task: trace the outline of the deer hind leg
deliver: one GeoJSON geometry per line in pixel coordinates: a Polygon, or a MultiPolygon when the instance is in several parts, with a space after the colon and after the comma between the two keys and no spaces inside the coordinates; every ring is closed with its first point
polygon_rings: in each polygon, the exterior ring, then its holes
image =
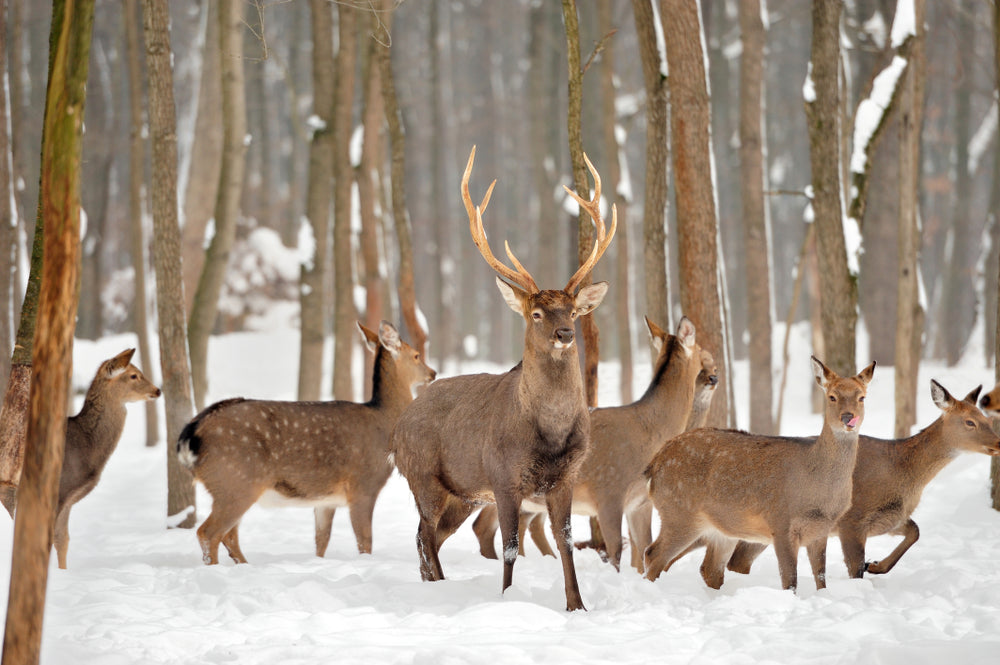
{"type": "Polygon", "coordinates": [[[735,539],[727,538],[720,535],[706,539],[706,552],[700,568],[701,575],[707,586],[714,589],[720,589],[723,583],[726,565],[739,541],[735,539]]]}
{"type": "Polygon", "coordinates": [[[572,485],[568,482],[562,482],[547,493],[546,502],[554,538],[561,557],[564,576],[564,583],[567,605],[567,611],[586,610],[580,592],[573,559],[574,547],[571,525],[572,485]]]}
{"type": "Polygon", "coordinates": [[[892,535],[900,535],[904,538],[888,556],[880,561],[865,563],[865,570],[872,574],[884,574],[888,572],[892,569],[907,550],[919,539],[919,529],[916,523],[912,519],[908,519],[902,526],[892,531],[892,535]]]}
{"type": "Polygon", "coordinates": [[[823,535],[818,538],[807,545],[807,551],[817,589],[826,589],[826,560],[827,536],[823,535]]]}
{"type": "MultiPolygon", "coordinates": [[[[521,521],[528,520],[527,528],[532,540],[541,552],[543,556],[549,556],[556,557],[555,553],[552,549],[545,534],[545,516],[541,513],[530,514],[522,512],[521,521]]],[[[523,541],[523,532],[522,534],[522,543],[523,541]]]]}
{"type": "MultiPolygon", "coordinates": [[[[263,490],[258,490],[234,496],[227,496],[227,501],[217,500],[213,495],[213,505],[211,513],[202,525],[197,529],[197,537],[202,550],[204,564],[213,565],[218,564],[218,548],[224,537],[228,536],[229,532],[237,526],[244,513],[254,504],[263,490]]],[[[233,557],[237,563],[245,563],[246,559],[242,556],[237,543],[236,550],[243,561],[233,557]]],[[[231,547],[227,544],[227,550],[231,547]]]]}
{"type": "Polygon", "coordinates": [[[359,553],[364,554],[371,554],[373,538],[372,526],[374,509],[376,496],[358,496],[350,503],[349,512],[350,521],[354,532],[359,553]]]}
{"type": "Polygon", "coordinates": [[[498,559],[494,541],[496,532],[499,526],[499,522],[495,504],[488,504],[482,508],[473,523],[473,530],[477,537],[479,543],[481,555],[485,558],[490,559],[498,559]]]}
{"type": "Polygon", "coordinates": [[[69,541],[68,528],[68,522],[70,510],[72,505],[67,503],[60,509],[56,518],[54,530],[54,546],[56,550],[59,569],[67,569],[67,554],[69,541]]]}
{"type": "Polygon", "coordinates": [[[727,567],[730,571],[742,574],[749,574],[751,568],[753,563],[756,559],[766,548],[766,544],[747,541],[739,541],[728,562],[727,567]]]}
{"type": "Polygon", "coordinates": [[[451,498],[447,491],[435,478],[422,477],[416,482],[410,479],[409,483],[417,505],[419,520],[416,542],[422,581],[435,581],[445,579],[438,555],[440,544],[438,537],[438,526],[451,498]]]}
{"type": "Polygon", "coordinates": [[[319,506],[314,508],[315,540],[316,556],[321,558],[324,557],[331,537],[333,520],[336,512],[336,508],[332,506],[319,506]]]}
{"type": "Polygon", "coordinates": [[[239,523],[237,522],[223,537],[221,541],[229,554],[230,558],[236,563],[248,563],[240,548],[238,534],[239,523]]]}
{"type": "Polygon", "coordinates": [[[645,578],[654,582],[664,570],[680,555],[701,537],[701,528],[692,520],[690,516],[675,505],[671,505],[667,510],[657,507],[661,520],[661,528],[656,540],[647,547],[644,554],[645,578]]]}

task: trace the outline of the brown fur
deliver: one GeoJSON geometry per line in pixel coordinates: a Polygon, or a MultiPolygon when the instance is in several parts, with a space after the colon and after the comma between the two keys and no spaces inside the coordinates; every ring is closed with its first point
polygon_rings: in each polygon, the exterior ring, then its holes
{"type": "Polygon", "coordinates": [[[858,430],[864,417],[864,398],[874,370],[874,363],[854,377],[841,378],[813,357],[814,375],[826,394],[823,430],[817,439],[764,436],[735,431],[704,428],[681,434],[661,448],[647,469],[650,496],[660,515],[661,530],[657,540],[645,551],[646,577],[653,581],[672,560],[700,538],[708,540],[712,556],[702,565],[702,576],[710,587],[719,588],[723,581],[724,567],[739,540],[775,543],[783,589],[797,587],[796,559],[799,546],[806,545],[817,588],[825,588],[825,556],[827,536],[850,505],[852,476],[858,447],[858,430]]]}
{"type": "Polygon", "coordinates": [[[101,364],[87,392],[83,406],[78,414],[68,418],[64,457],[60,479],[54,538],[59,567],[65,569],[67,562],[69,514],[73,505],[92,491],[97,484],[108,460],[116,448],[122,434],[127,414],[125,404],[129,402],[157,399],[161,393],[160,389],[147,380],[139,369],[130,363],[135,350],[130,348],[101,364]]]}
{"type": "MultiPolygon", "coordinates": [[[[931,381],[931,389],[935,404],[942,410],[942,415],[925,429],[908,438],[887,440],[864,436],[860,436],[857,462],[854,470],[851,506],[838,522],[836,532],[839,536],[848,574],[859,579],[864,573],[881,574],[889,572],[904,554],[919,539],[919,529],[911,517],[918,504],[924,488],[959,452],[977,452],[993,456],[1000,455],[1000,439],[992,429],[990,421],[975,406],[981,387],[969,393],[964,400],[956,400],[937,382],[931,381]],[[886,558],[875,562],[865,562],[865,546],[867,538],[884,534],[903,536],[903,540],[886,558]]],[[[740,543],[728,564],[730,570],[747,573],[753,561],[764,548],[755,543],[740,543]]]]}
{"type": "Polygon", "coordinates": [[[412,387],[433,381],[435,374],[412,347],[401,341],[395,328],[383,320],[377,334],[358,324],[375,358],[372,399],[364,404],[345,401],[315,402],[271,401],[232,399],[209,406],[184,428],[178,442],[178,456],[213,497],[211,514],[197,530],[205,564],[216,564],[219,542],[225,546],[231,558],[238,563],[247,562],[238,543],[238,524],[244,513],[268,491],[276,501],[316,506],[316,553],[322,557],[328,544],[334,509],[348,505],[359,552],[372,552],[372,515],[376,499],[392,471],[388,443],[396,418],[412,400],[412,387]]]}
{"type": "Polygon", "coordinates": [[[705,426],[707,421],[712,399],[718,386],[718,378],[717,365],[711,353],[704,349],[700,349],[701,367],[696,380],[694,400],[689,418],[684,431],[688,431],[705,426]]]}

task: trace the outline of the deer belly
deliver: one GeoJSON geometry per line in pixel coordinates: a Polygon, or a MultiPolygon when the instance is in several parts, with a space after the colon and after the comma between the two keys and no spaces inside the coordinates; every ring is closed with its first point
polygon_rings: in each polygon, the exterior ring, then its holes
{"type": "Polygon", "coordinates": [[[340,491],[326,495],[312,497],[290,496],[274,489],[265,491],[257,501],[257,505],[269,508],[282,507],[332,507],[336,508],[349,506],[346,493],[340,491]]]}

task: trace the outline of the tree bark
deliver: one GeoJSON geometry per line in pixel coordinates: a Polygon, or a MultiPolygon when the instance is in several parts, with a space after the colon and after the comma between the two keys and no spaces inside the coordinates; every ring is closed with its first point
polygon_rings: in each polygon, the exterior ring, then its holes
{"type": "MultiPolygon", "coordinates": [[[[131,221],[131,250],[134,269],[134,287],[135,291],[134,314],[140,362],[147,372],[151,371],[153,363],[149,337],[149,309],[147,297],[147,265],[142,188],[144,173],[144,152],[142,99],[143,99],[141,62],[140,57],[138,4],[136,0],[123,0],[126,42],[126,57],[128,68],[129,110],[130,116],[129,179],[129,217],[131,221]]],[[[155,446],[159,440],[158,409],[155,401],[145,401],[146,446],[155,446]]]]}
{"type": "Polygon", "coordinates": [[[920,140],[923,123],[926,30],[924,25],[926,12],[925,0],[914,0],[917,33],[910,49],[908,66],[901,83],[899,107],[899,190],[897,246],[898,250],[898,265],[894,368],[895,386],[895,415],[894,438],[908,437],[916,423],[917,381],[925,317],[920,301],[919,249],[921,244],[919,216],[920,166],[920,140]]]}
{"type": "MultiPolygon", "coordinates": [[[[328,253],[328,233],[332,201],[331,190],[333,174],[333,123],[334,89],[333,22],[332,5],[324,0],[310,0],[313,51],[312,56],[313,112],[316,120],[309,146],[309,170],[307,186],[306,216],[312,237],[313,250],[300,267],[300,344],[298,394],[298,400],[317,400],[321,397],[325,317],[326,288],[324,276],[328,253]]],[[[300,231],[300,252],[303,240],[300,231]]]]}
{"type": "Polygon", "coordinates": [[[39,662],[49,559],[64,449],[67,418],[67,396],[71,377],[74,327],[79,285],[81,152],[87,77],[94,8],[94,0],[54,0],[51,29],[50,64],[43,129],[42,160],[39,212],[46,225],[38,318],[33,355],[33,370],[24,475],[19,492],[19,505],[15,519],[9,596],[2,658],[4,663],[26,664],[39,662]]]}
{"type": "Polygon", "coordinates": [[[841,0],[815,0],[812,10],[811,82],[815,93],[814,99],[807,99],[805,105],[809,129],[811,177],[816,232],[822,330],[825,350],[824,364],[843,376],[856,373],[855,345],[857,314],[856,276],[849,272],[844,231],[840,163],[840,112],[838,79],[841,0]]]}
{"type": "MultiPolygon", "coordinates": [[[[726,386],[729,379],[719,278],[718,220],[716,213],[710,133],[710,110],[702,41],[704,37],[697,5],[681,0],[661,0],[661,12],[670,77],[671,130],[677,206],[681,304],[684,312],[696,325],[700,345],[716,356],[720,384],[726,386]]],[[[726,391],[719,391],[710,408],[708,422],[711,426],[727,427],[729,423],[729,400],[726,391]]]]}
{"type": "Polygon", "coordinates": [[[655,15],[652,4],[655,0],[632,0],[646,92],[645,188],[643,211],[643,238],[645,289],[645,313],[651,320],[668,329],[672,329],[666,241],[669,169],[668,92],[666,75],[661,69],[661,56],[656,42],[655,15]]]}
{"type": "Polygon", "coordinates": [[[747,327],[749,334],[750,395],[749,427],[752,432],[763,434],[776,434],[772,413],[773,391],[772,366],[772,331],[771,240],[769,219],[764,192],[767,188],[764,161],[763,115],[763,74],[765,31],[762,16],[766,0],[741,0],[739,4],[739,20],[743,46],[740,67],[740,141],[741,189],[747,298],[747,327]]]}
{"type": "Polygon", "coordinates": [[[188,338],[195,405],[199,410],[205,407],[208,389],[207,367],[209,339],[217,318],[219,297],[224,283],[239,216],[245,169],[247,122],[244,75],[242,59],[243,47],[243,3],[239,0],[219,0],[219,50],[221,59],[223,147],[218,193],[214,212],[215,232],[205,256],[205,260],[193,303],[191,318],[188,325],[188,338]]]}
{"type": "MultiPolygon", "coordinates": [[[[991,194],[991,211],[994,225],[1000,224],[1000,150],[994,150],[994,159],[993,188],[991,194]]],[[[996,79],[996,89],[1000,92],[1000,2],[993,2],[994,73],[996,79]]],[[[995,457],[991,459],[991,487],[992,507],[996,510],[1000,510],[1000,458],[995,457]]],[[[996,382],[1000,384],[1000,305],[997,310],[995,346],[994,351],[995,375],[996,382]]],[[[1000,103],[997,107],[998,119],[998,127],[1000,127],[1000,103]]],[[[998,293],[1000,291],[1000,272],[997,276],[998,293]]]]}
{"type": "Polygon", "coordinates": [[[166,0],[143,0],[143,27],[148,77],[148,101],[152,164],[150,194],[156,251],[152,253],[157,292],[156,297],[162,382],[165,407],[167,442],[167,526],[192,528],[196,520],[196,498],[193,477],[178,461],[173,444],[193,414],[190,373],[187,354],[181,266],[181,242],[178,221],[177,186],[177,141],[168,9],[166,0]]]}
{"type": "MultiPolygon", "coordinates": [[[[13,166],[11,137],[9,129],[11,125],[11,110],[6,86],[0,86],[0,392],[5,392],[11,368],[10,359],[6,352],[14,346],[15,293],[14,262],[17,251],[17,229],[20,222],[13,200],[13,166]]],[[[7,0],[0,0],[0,74],[8,71],[6,51],[7,43],[7,0]]]]}
{"type": "MultiPolygon", "coordinates": [[[[391,200],[399,250],[399,276],[398,297],[404,323],[409,333],[411,346],[421,354],[426,356],[427,336],[418,316],[414,283],[413,256],[410,219],[406,204],[405,171],[406,149],[402,118],[396,95],[389,42],[384,42],[379,49],[383,95],[391,149],[391,181],[392,185],[391,200]]],[[[391,31],[393,0],[381,0],[383,23],[391,31]]]]}
{"type": "Polygon", "coordinates": [[[342,2],[338,8],[339,46],[336,61],[336,95],[334,103],[334,213],[333,232],[334,312],[333,395],[335,399],[350,400],[354,399],[352,370],[352,359],[356,338],[355,328],[357,313],[354,304],[354,280],[351,221],[353,170],[350,159],[350,143],[353,126],[352,110],[354,97],[355,71],[357,60],[357,27],[359,10],[342,2]]]}

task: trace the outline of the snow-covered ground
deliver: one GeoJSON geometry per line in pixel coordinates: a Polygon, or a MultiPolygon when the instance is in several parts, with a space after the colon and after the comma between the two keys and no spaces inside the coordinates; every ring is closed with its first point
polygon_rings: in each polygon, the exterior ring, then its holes
{"type": "MultiPolygon", "coordinates": [[[[345,510],[338,514],[326,559],[313,556],[313,513],[306,508],[250,509],[239,531],[249,565],[204,566],[193,530],[165,529],[165,443],[151,450],[143,446],[142,406],[132,405],[125,434],[98,487],[72,510],[68,571],[51,566],[41,661],[50,664],[238,663],[242,665],[341,662],[352,663],[676,663],[995,663],[1000,653],[1000,514],[989,509],[987,457],[961,455],[930,484],[915,515],[922,537],[889,575],[848,580],[836,541],[829,547],[828,590],[815,591],[804,551],[800,554],[798,595],[780,589],[775,555],[768,549],[749,576],[729,574],[721,590],[706,589],[698,573],[700,555],[688,556],[652,584],[627,567],[618,574],[592,551],[577,552],[575,563],[587,612],[566,613],[560,562],[541,556],[532,544],[515,566],[513,586],[501,596],[501,563],[480,558],[470,522],[443,546],[441,557],[447,581],[420,582],[414,538],[418,518],[405,481],[394,473],[376,505],[373,555],[358,555],[345,510]]],[[[212,400],[235,395],[287,399],[295,393],[297,333],[280,327],[277,332],[236,334],[212,339],[212,400]]],[[[820,419],[807,408],[812,381],[807,345],[794,343],[782,433],[807,435],[819,432],[820,419]]],[[[959,398],[981,383],[992,387],[992,372],[976,358],[952,370],[928,362],[921,367],[919,424],[924,427],[937,417],[927,386],[934,377],[959,398]]],[[[880,365],[870,388],[863,433],[889,437],[892,429],[892,370],[880,365]]],[[[75,383],[85,388],[99,363],[133,343],[128,336],[75,345],[75,383]]],[[[13,522],[0,510],[0,572],[8,579],[13,522]]],[[[602,368],[602,396],[606,404],[616,403],[614,366],[602,368]]],[[[746,415],[746,365],[738,365],[734,384],[741,414],[746,415]]],[[[869,559],[878,559],[894,547],[895,537],[869,540],[869,559]]],[[[210,497],[199,488],[198,521],[208,515],[210,497]]],[[[589,535],[585,519],[573,522],[577,540],[589,535]]],[[[0,585],[0,601],[6,606],[7,583],[0,585]]],[[[636,382],[648,382],[648,369],[636,382]]]]}

